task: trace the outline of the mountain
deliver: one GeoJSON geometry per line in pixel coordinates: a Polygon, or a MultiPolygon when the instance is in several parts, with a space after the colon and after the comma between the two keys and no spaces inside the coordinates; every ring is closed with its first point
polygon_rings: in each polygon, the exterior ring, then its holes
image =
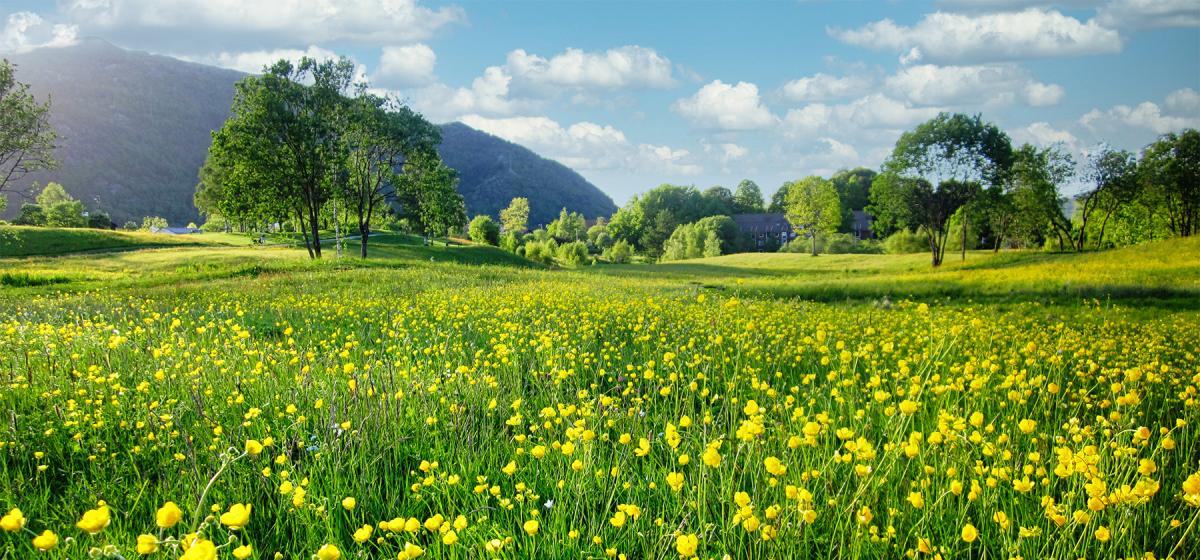
{"type": "MultiPolygon", "coordinates": [[[[85,39],[70,47],[41,49],[5,57],[16,65],[16,79],[28,84],[40,101],[51,96],[51,121],[60,135],[59,169],[27,176],[24,183],[57,181],[90,208],[105,211],[119,224],[151,215],[166,217],[174,225],[200,220],[192,201],[198,171],[207,153],[212,131],[220,127],[229,114],[235,83],[247,74],[161,56],[122,49],[98,39],[85,39]]],[[[439,150],[447,164],[460,172],[459,187],[471,215],[483,213],[495,215],[515,196],[530,198],[532,224],[547,224],[564,207],[590,217],[611,215],[617,209],[609,197],[572,170],[520,146],[457,123],[442,125],[444,140],[439,150]]],[[[13,199],[6,216],[11,218],[21,204],[13,199]]]]}

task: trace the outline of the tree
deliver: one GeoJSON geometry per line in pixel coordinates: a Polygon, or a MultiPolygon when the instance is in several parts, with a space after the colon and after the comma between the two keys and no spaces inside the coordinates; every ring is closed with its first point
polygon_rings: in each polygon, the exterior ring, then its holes
{"type": "Polygon", "coordinates": [[[406,106],[390,99],[360,92],[356,98],[347,101],[342,125],[347,172],[339,176],[345,179],[339,183],[339,194],[354,215],[360,238],[360,257],[366,258],[372,218],[388,211],[388,203],[396,198],[397,171],[409,155],[433,150],[440,142],[440,130],[406,106]]]}
{"type": "Polygon", "coordinates": [[[168,223],[165,218],[154,216],[145,216],[139,229],[150,231],[156,229],[164,229],[168,227],[168,223]]]}
{"type": "Polygon", "coordinates": [[[1136,197],[1138,184],[1136,175],[1137,163],[1132,153],[1124,150],[1116,150],[1102,145],[1089,155],[1083,178],[1091,186],[1076,197],[1076,236],[1074,240],[1076,250],[1084,251],[1091,236],[1090,228],[1096,226],[1094,222],[1097,218],[1101,220],[1097,228],[1095,246],[1100,247],[1108,221],[1120,206],[1128,203],[1136,197]]]}
{"type": "Polygon", "coordinates": [[[763,196],[761,190],[757,184],[747,179],[740,182],[733,194],[733,198],[735,213],[759,213],[763,212],[764,204],[763,196]]]}
{"type": "Polygon", "coordinates": [[[842,220],[841,207],[837,191],[833,183],[818,176],[809,176],[799,181],[788,184],[786,207],[786,217],[796,231],[811,237],[811,255],[817,256],[817,238],[819,234],[835,232],[842,220]]]}
{"type": "Polygon", "coordinates": [[[416,153],[404,162],[404,172],[398,180],[397,199],[405,216],[411,220],[425,236],[444,235],[451,229],[460,228],[466,221],[466,211],[463,199],[456,189],[457,172],[445,165],[434,150],[416,153]]]}
{"type": "Polygon", "coordinates": [[[786,183],[774,192],[767,210],[768,213],[785,213],[787,196],[788,196],[788,185],[791,183],[786,183]]]}
{"type": "Polygon", "coordinates": [[[354,71],[353,63],[347,59],[319,61],[304,57],[297,66],[283,59],[266,68],[262,75],[244,78],[236,86],[232,117],[215,134],[209,155],[215,176],[222,178],[219,208],[222,214],[235,219],[270,220],[289,215],[299,220],[310,258],[321,258],[320,226],[323,206],[333,195],[341,174],[345,172],[346,146],[343,139],[344,91],[349,87],[354,71]]]}
{"type": "Polygon", "coordinates": [[[530,210],[529,202],[528,198],[522,197],[517,197],[512,199],[509,205],[500,212],[501,227],[503,231],[518,234],[522,233],[527,229],[530,210]]]}
{"type": "Polygon", "coordinates": [[[1188,129],[1178,133],[1169,133],[1162,136],[1145,149],[1137,169],[1148,199],[1153,201],[1152,207],[1166,215],[1168,225],[1175,235],[1187,237],[1200,232],[1200,130],[1188,129]]]}
{"type": "Polygon", "coordinates": [[[722,186],[714,186],[704,190],[701,194],[705,208],[705,213],[709,215],[729,215],[734,214],[737,206],[735,202],[733,193],[728,189],[722,186]]]}
{"type": "Polygon", "coordinates": [[[719,256],[724,250],[734,245],[738,231],[736,224],[729,216],[707,216],[695,222],[677,226],[664,244],[661,260],[679,260],[699,258],[709,256],[719,256]]]}
{"type": "Polygon", "coordinates": [[[471,240],[480,243],[491,245],[498,245],[500,230],[498,225],[492,220],[490,216],[485,214],[478,215],[469,223],[468,233],[471,240]]]}
{"type": "Polygon", "coordinates": [[[861,167],[849,170],[840,170],[829,179],[837,192],[841,205],[841,220],[838,230],[847,233],[853,232],[854,222],[854,211],[864,209],[869,203],[869,193],[871,184],[878,173],[873,170],[861,167]]]}
{"type": "Polygon", "coordinates": [[[1071,180],[1075,173],[1075,163],[1070,154],[1060,146],[1052,146],[1040,149],[1025,143],[1014,152],[1014,159],[1008,192],[1011,202],[1014,228],[1023,235],[1043,239],[1055,234],[1058,240],[1058,246],[1065,247],[1072,245],[1068,241],[1072,236],[1072,228],[1070,220],[1062,210],[1066,200],[1061,193],[1061,186],[1071,180]]]}
{"type": "Polygon", "coordinates": [[[45,226],[47,218],[43,207],[37,204],[30,203],[26,203],[21,206],[19,215],[14,219],[13,223],[17,225],[34,226],[45,226]]]}
{"type": "Polygon", "coordinates": [[[37,205],[44,213],[45,225],[51,227],[64,227],[73,228],[86,227],[87,223],[84,204],[70,196],[60,184],[50,181],[36,197],[37,205]]]}
{"type": "MultiPolygon", "coordinates": [[[[946,220],[962,206],[971,203],[984,186],[1001,185],[1006,181],[1012,165],[1013,155],[1011,143],[1007,135],[992,123],[984,122],[979,115],[939,113],[936,117],[901,135],[884,166],[885,175],[892,175],[884,181],[873,181],[871,189],[872,212],[878,218],[880,212],[889,213],[888,221],[905,222],[912,226],[924,228],[929,239],[933,266],[940,266],[944,253],[946,220]],[[895,192],[884,193],[885,188],[895,192]]],[[[962,229],[966,232],[967,220],[962,220],[962,229]]],[[[962,254],[965,260],[965,234],[962,254]]]]}
{"type": "Polygon", "coordinates": [[[559,241],[575,241],[583,239],[587,236],[585,227],[586,221],[583,215],[575,212],[569,212],[563,207],[558,218],[547,225],[546,231],[553,237],[559,241]]]}
{"type": "Polygon", "coordinates": [[[5,59],[0,59],[0,212],[6,208],[8,193],[23,193],[18,183],[27,173],[57,167],[53,154],[56,144],[57,136],[49,121],[50,102],[40,103],[28,92],[29,86],[15,80],[14,66],[5,59]]]}

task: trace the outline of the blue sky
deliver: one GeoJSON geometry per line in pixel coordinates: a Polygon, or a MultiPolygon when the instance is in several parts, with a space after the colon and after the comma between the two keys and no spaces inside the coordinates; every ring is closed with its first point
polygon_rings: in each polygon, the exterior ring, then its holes
{"type": "Polygon", "coordinates": [[[661,183],[733,186],[744,177],[757,181],[768,194],[786,181],[856,166],[878,167],[899,134],[942,110],[978,113],[1002,126],[1017,142],[1060,143],[1079,154],[1100,142],[1137,150],[1161,133],[1200,125],[1200,5],[1193,0],[948,0],[929,2],[693,2],[671,1],[617,2],[452,2],[405,0],[294,0],[288,3],[223,0],[73,0],[54,3],[19,0],[0,3],[0,52],[67,44],[80,37],[100,37],[118,45],[248,71],[280,57],[345,55],[354,59],[374,88],[399,96],[438,123],[455,119],[527,146],[576,169],[619,202],[661,183]]]}

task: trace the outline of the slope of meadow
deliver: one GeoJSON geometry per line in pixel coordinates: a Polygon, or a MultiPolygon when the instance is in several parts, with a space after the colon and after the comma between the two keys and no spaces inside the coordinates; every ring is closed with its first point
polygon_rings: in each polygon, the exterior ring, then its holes
{"type": "Polygon", "coordinates": [[[0,556],[32,558],[38,545],[58,544],[45,558],[79,558],[107,544],[131,558],[140,544],[163,558],[309,558],[315,554],[378,558],[575,557],[890,558],[928,553],[952,557],[1187,557],[1200,515],[1199,439],[1200,316],[1185,304],[1197,290],[1195,239],[1087,255],[973,254],[967,263],[929,272],[922,257],[741,255],[681,264],[556,270],[513,266],[507,255],[483,247],[417,247],[400,238],[380,241],[380,259],[309,264],[299,249],[244,247],[192,247],[0,261],[0,267],[35,276],[69,276],[63,284],[0,289],[0,362],[6,418],[0,453],[0,503],[8,505],[0,556]],[[185,555],[178,540],[194,532],[201,538],[185,555]]]}

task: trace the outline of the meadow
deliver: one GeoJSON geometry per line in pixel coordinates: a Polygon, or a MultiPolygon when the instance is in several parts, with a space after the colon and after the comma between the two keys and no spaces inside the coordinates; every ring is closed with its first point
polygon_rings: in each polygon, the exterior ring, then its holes
{"type": "Polygon", "coordinates": [[[486,246],[423,246],[404,236],[384,236],[376,258],[308,261],[302,250],[222,243],[172,247],[151,238],[119,251],[44,256],[13,252],[0,263],[0,321],[0,374],[5,382],[0,457],[0,558],[336,559],[343,558],[1194,558],[1199,515],[1200,243],[1187,239],[1080,255],[976,252],[931,271],[924,255],[735,255],[674,264],[545,269],[486,246]]]}

